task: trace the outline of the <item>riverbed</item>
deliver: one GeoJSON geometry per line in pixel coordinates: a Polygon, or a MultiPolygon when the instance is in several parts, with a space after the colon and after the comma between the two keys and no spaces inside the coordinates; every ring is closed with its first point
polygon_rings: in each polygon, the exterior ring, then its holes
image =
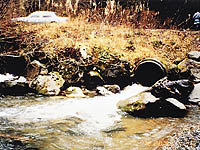
{"type": "MultiPolygon", "coordinates": [[[[154,118],[141,118],[133,117],[119,110],[116,105],[119,100],[122,100],[134,95],[146,89],[145,87],[135,84],[127,87],[119,93],[106,96],[98,96],[91,98],[70,98],[59,96],[46,97],[39,95],[38,96],[6,97],[0,99],[0,136],[14,140],[21,141],[25,144],[22,149],[28,148],[44,150],[87,150],[85,149],[99,150],[103,149],[108,150],[127,150],[142,149],[144,150],[164,148],[173,148],[172,142],[170,141],[174,136],[174,134],[181,130],[182,127],[186,126],[188,127],[193,124],[197,125],[200,120],[199,115],[200,111],[198,106],[189,105],[187,106],[189,111],[185,117],[181,118],[164,117],[154,118]]],[[[9,149],[9,144],[0,143],[0,148],[9,149]]]]}

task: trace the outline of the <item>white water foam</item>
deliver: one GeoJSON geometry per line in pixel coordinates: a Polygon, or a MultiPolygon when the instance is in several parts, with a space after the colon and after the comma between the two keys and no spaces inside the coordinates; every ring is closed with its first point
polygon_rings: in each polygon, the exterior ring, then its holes
{"type": "Polygon", "coordinates": [[[26,78],[22,76],[15,76],[11,74],[7,73],[8,74],[3,75],[5,74],[0,74],[0,83],[3,82],[12,82],[9,84],[13,86],[16,85],[18,83],[23,82],[21,83],[26,82],[26,78]]]}
{"type": "Polygon", "coordinates": [[[7,74],[3,75],[5,74],[0,74],[0,82],[8,81],[9,80],[13,80],[15,77],[11,74],[7,74]]]}
{"type": "Polygon", "coordinates": [[[120,121],[122,115],[118,113],[119,111],[116,105],[119,100],[122,100],[134,95],[146,89],[146,88],[139,85],[134,84],[134,85],[126,87],[125,89],[118,94],[108,95],[110,96],[98,96],[93,98],[71,99],[68,98],[60,100],[48,101],[43,104],[39,104],[25,105],[16,107],[8,108],[0,108],[0,117],[2,117],[17,123],[23,124],[26,123],[34,123],[54,120],[61,119],[66,119],[71,117],[75,117],[79,118],[84,121],[79,125],[80,129],[89,134],[93,134],[98,131],[103,130],[113,125],[116,121],[120,121]]]}

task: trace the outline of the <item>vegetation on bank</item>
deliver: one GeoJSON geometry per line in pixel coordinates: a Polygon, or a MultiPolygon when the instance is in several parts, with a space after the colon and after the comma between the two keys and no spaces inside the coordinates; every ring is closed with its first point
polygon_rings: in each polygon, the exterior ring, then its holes
{"type": "Polygon", "coordinates": [[[101,57],[105,57],[105,52],[117,55],[131,62],[133,65],[137,62],[145,58],[156,57],[163,59],[168,63],[171,63],[178,59],[180,60],[185,58],[186,54],[190,51],[196,50],[196,51],[200,50],[200,33],[198,32],[186,30],[148,29],[138,28],[134,30],[132,26],[124,25],[116,25],[116,26],[108,24],[96,22],[87,22],[83,17],[77,17],[66,23],[37,24],[3,22],[0,31],[1,31],[0,42],[0,54],[8,54],[25,55],[39,51],[42,51],[51,56],[55,56],[56,54],[61,53],[74,57],[78,56],[77,52],[82,47],[86,47],[89,55],[97,58],[101,57]]]}
{"type": "Polygon", "coordinates": [[[176,5],[173,7],[177,7],[177,12],[172,11],[169,16],[163,15],[162,10],[157,10],[157,5],[162,6],[163,10],[171,3],[167,2],[162,4],[159,2],[139,0],[135,1],[113,0],[103,0],[97,1],[93,0],[55,1],[42,1],[30,0],[29,2],[22,0],[18,1],[8,0],[9,1],[0,0],[0,25],[0,53],[5,54],[14,53],[18,55],[25,55],[39,51],[42,51],[51,56],[58,54],[64,53],[65,56],[76,57],[80,47],[87,47],[87,52],[92,56],[98,58],[106,54],[102,52],[107,52],[113,54],[121,55],[123,59],[130,61],[134,65],[140,60],[149,57],[158,57],[164,59],[168,64],[178,59],[183,59],[188,52],[194,50],[200,50],[199,45],[199,40],[200,36],[199,32],[192,32],[188,30],[180,31],[177,25],[181,22],[172,23],[176,19],[172,17],[174,12],[174,17],[178,17],[179,13],[187,4],[191,12],[195,10],[194,3],[189,2],[185,4],[176,5]],[[70,17],[70,21],[66,23],[38,24],[14,23],[9,20],[13,17],[25,16],[36,10],[50,10],[55,11],[60,15],[70,17]]]}

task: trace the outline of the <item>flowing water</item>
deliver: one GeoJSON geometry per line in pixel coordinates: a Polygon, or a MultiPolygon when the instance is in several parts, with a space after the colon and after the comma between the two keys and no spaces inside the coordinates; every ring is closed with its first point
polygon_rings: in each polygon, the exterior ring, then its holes
{"type": "Polygon", "coordinates": [[[55,97],[12,97],[0,98],[0,136],[16,139],[18,139],[26,143],[32,143],[28,146],[41,149],[42,150],[99,150],[103,149],[108,150],[152,149],[169,143],[163,143],[155,142],[165,138],[182,123],[188,123],[194,115],[192,114],[185,118],[150,118],[148,119],[131,117],[117,109],[116,104],[119,100],[125,99],[147,88],[135,84],[126,88],[118,94],[115,94],[107,96],[99,96],[92,98],[77,98],[55,97]]]}

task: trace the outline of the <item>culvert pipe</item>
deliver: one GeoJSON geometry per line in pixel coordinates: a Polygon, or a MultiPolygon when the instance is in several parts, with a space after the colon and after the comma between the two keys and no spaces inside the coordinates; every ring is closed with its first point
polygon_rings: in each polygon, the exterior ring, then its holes
{"type": "Polygon", "coordinates": [[[139,62],[135,69],[135,76],[134,76],[136,83],[138,83],[144,86],[151,86],[157,81],[165,76],[166,76],[166,68],[165,66],[160,60],[152,58],[147,58],[149,59],[145,59],[139,62]]]}

